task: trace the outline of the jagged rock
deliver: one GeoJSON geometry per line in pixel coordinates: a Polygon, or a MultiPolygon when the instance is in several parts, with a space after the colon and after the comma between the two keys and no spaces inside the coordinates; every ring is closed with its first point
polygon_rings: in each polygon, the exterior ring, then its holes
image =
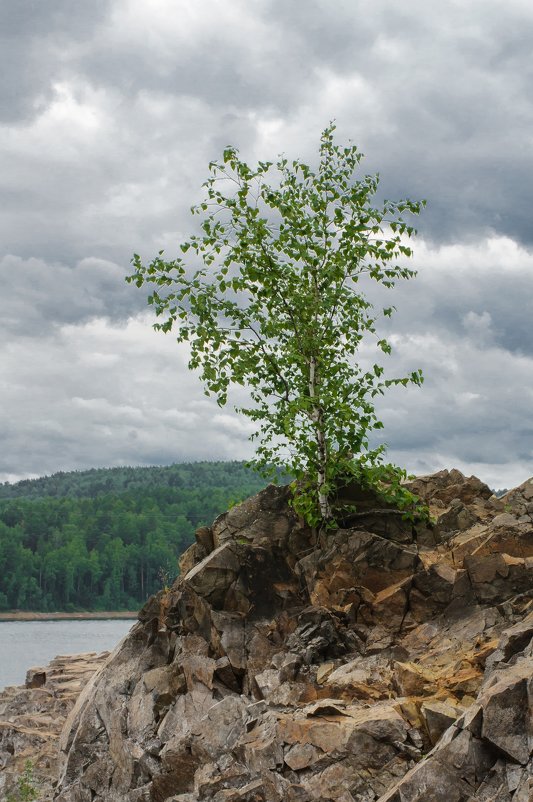
{"type": "Polygon", "coordinates": [[[239,552],[238,545],[231,543],[224,543],[213,551],[187,573],[189,587],[215,607],[219,607],[223,605],[225,597],[230,587],[237,577],[240,569],[239,552]]]}
{"type": "Polygon", "coordinates": [[[214,548],[214,541],[212,529],[209,527],[204,526],[199,528],[195,532],[195,538],[198,545],[202,547],[207,554],[211,553],[214,548]]]}
{"type": "Polygon", "coordinates": [[[43,687],[46,683],[46,671],[39,668],[33,668],[28,670],[26,674],[25,685],[26,688],[36,688],[43,687]]]}
{"type": "Polygon", "coordinates": [[[425,722],[432,745],[435,745],[440,739],[443,734],[459,717],[462,712],[460,708],[447,702],[435,701],[430,702],[424,702],[421,706],[421,712],[425,722]]]}
{"type": "Polygon", "coordinates": [[[427,671],[413,663],[396,662],[394,666],[393,677],[393,683],[400,696],[417,696],[432,695],[436,691],[435,682],[436,678],[429,675],[427,671]]]}
{"type": "Polygon", "coordinates": [[[438,501],[447,506],[456,499],[465,504],[470,504],[488,499],[492,496],[492,492],[488,486],[474,476],[468,478],[455,468],[451,470],[443,470],[431,475],[417,478],[406,484],[412,491],[429,503],[438,501]]]}
{"type": "Polygon", "coordinates": [[[161,800],[180,802],[286,802],[416,802],[524,802],[530,795],[532,737],[533,529],[525,517],[533,512],[533,484],[526,483],[501,501],[481,481],[452,470],[409,483],[426,500],[438,524],[414,525],[391,507],[377,507],[378,498],[354,487],[344,489],[344,503],[356,503],[357,511],[346,516],[344,528],[322,534],[320,545],[288,507],[289,489],[271,487],[219,517],[209,529],[201,530],[182,562],[182,575],[171,589],[150,600],[140,613],[139,622],[78,703],[61,738],[61,775],[55,802],[131,802],[161,800]]]}
{"type": "Polygon", "coordinates": [[[481,707],[483,713],[481,737],[492,744],[514,762],[526,765],[533,750],[533,728],[531,718],[531,708],[533,685],[533,659],[530,658],[499,672],[489,686],[480,697],[477,704],[481,707]]]}
{"type": "Polygon", "coordinates": [[[508,660],[515,654],[526,649],[533,639],[533,611],[524,617],[524,619],[508,629],[504,632],[499,642],[499,648],[501,652],[503,660],[508,660]]]}
{"type": "Polygon", "coordinates": [[[439,529],[447,532],[452,531],[463,531],[468,529],[476,523],[477,519],[476,515],[458,499],[456,498],[451,501],[450,507],[447,511],[438,517],[437,522],[439,529]]]}
{"type": "Polygon", "coordinates": [[[502,497],[501,501],[505,511],[513,513],[518,518],[526,515],[530,518],[533,513],[533,479],[529,479],[516,488],[509,491],[502,497]]]}
{"type": "Polygon", "coordinates": [[[52,799],[52,783],[57,779],[58,743],[61,731],[67,717],[84,687],[105,662],[110,653],[104,652],[99,654],[93,653],[55,657],[47,667],[30,668],[27,673],[24,687],[8,687],[0,692],[0,799],[7,799],[10,793],[15,793],[17,777],[21,775],[26,761],[31,760],[34,776],[39,786],[39,799],[43,802],[52,799]]]}
{"type": "Polygon", "coordinates": [[[533,557],[514,557],[505,553],[485,554],[476,554],[465,557],[464,564],[468,572],[473,591],[477,599],[482,602],[500,602],[514,595],[529,591],[533,586],[533,557]]]}

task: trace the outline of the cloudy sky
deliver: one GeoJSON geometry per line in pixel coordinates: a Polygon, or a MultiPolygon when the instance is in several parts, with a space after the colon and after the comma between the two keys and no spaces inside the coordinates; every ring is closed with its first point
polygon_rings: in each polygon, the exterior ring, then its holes
{"type": "Polygon", "coordinates": [[[313,162],[320,131],[335,117],[339,141],[353,139],[366,155],[365,171],[380,171],[385,196],[426,198],[429,206],[419,222],[414,264],[420,274],[394,294],[398,311],[390,330],[395,349],[390,370],[423,368],[426,385],[386,397],[380,408],[391,458],[418,474],[454,465],[498,487],[518,485],[533,473],[533,5],[527,0],[444,0],[440,3],[371,0],[0,0],[0,481],[90,467],[250,456],[249,425],[205,398],[197,378],[186,371],[186,355],[171,338],[153,332],[142,293],[124,282],[133,251],[148,258],[164,247],[169,257],[192,225],[188,207],[198,199],[208,164],[230,142],[249,160],[272,158],[281,152],[313,162]]]}

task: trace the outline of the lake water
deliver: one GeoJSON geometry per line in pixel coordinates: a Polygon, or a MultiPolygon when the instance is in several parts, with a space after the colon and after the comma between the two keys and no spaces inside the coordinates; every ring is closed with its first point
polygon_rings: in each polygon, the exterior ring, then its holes
{"type": "Polygon", "coordinates": [[[99,652],[113,649],[134,624],[136,620],[112,619],[96,620],[10,621],[0,621],[0,688],[10,685],[20,685],[24,683],[27,669],[36,666],[44,666],[55,656],[61,654],[75,654],[85,652],[99,652]]]}

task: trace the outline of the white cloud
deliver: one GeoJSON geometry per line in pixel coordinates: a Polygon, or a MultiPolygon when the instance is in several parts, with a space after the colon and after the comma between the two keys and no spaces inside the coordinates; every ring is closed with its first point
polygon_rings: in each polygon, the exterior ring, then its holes
{"type": "Polygon", "coordinates": [[[383,414],[392,455],[414,467],[471,466],[498,485],[533,474],[531,418],[533,351],[531,128],[533,123],[530,58],[533,7],[523,0],[439,4],[312,0],[288,3],[283,0],[177,0],[94,0],[69,14],[69,0],[49,0],[45,5],[21,2],[6,6],[0,38],[0,258],[1,303],[0,406],[2,413],[0,472],[6,477],[85,466],[212,456],[248,456],[248,424],[204,397],[198,381],[186,371],[186,354],[171,341],[150,331],[142,294],[122,282],[133,251],[148,259],[163,247],[171,257],[182,233],[191,229],[190,205],[198,200],[208,164],[228,142],[239,146],[245,158],[274,158],[279,152],[313,162],[319,134],[331,118],[337,118],[339,141],[352,138],[367,155],[363,169],[381,172],[383,192],[390,197],[428,197],[413,264],[420,269],[418,278],[393,292],[398,312],[386,328],[395,347],[391,373],[423,367],[427,378],[423,389],[395,393],[384,401],[383,414]]]}
{"type": "Polygon", "coordinates": [[[228,414],[221,414],[215,402],[206,398],[198,381],[186,368],[187,354],[173,339],[153,332],[147,314],[128,320],[127,325],[117,325],[100,318],[83,324],[62,326],[49,338],[14,342],[0,354],[0,373],[12,379],[3,389],[1,407],[3,425],[1,431],[0,482],[22,476],[101,465],[169,463],[173,461],[218,458],[236,459],[251,456],[247,426],[228,414]]]}
{"type": "MultiPolygon", "coordinates": [[[[119,324],[93,314],[83,322],[59,323],[43,336],[37,327],[25,337],[7,342],[0,355],[0,373],[4,378],[0,405],[5,428],[0,434],[3,443],[0,478],[101,465],[162,463],[183,459],[218,458],[249,458],[253,450],[247,439],[253,430],[249,420],[236,416],[229,405],[222,411],[213,400],[205,397],[197,377],[187,370],[187,348],[151,329],[152,317],[142,312],[119,324]]],[[[407,284],[398,300],[400,330],[392,320],[393,357],[385,363],[389,375],[403,375],[421,366],[427,380],[422,388],[391,390],[380,403],[379,412],[385,424],[384,437],[390,448],[390,457],[418,473],[456,465],[497,487],[518,484],[533,472],[533,427],[528,423],[533,402],[533,355],[507,349],[493,340],[491,313],[469,310],[469,293],[465,293],[467,313],[459,314],[460,326],[450,327],[444,318],[435,324],[434,310],[440,300],[434,288],[452,287],[460,259],[470,268],[466,274],[474,282],[473,263],[481,275],[483,261],[478,255],[491,253],[494,245],[489,242],[462,246],[459,258],[454,250],[447,264],[442,251],[420,243],[426,262],[421,278],[407,284]],[[412,301],[407,316],[401,319],[403,300],[412,301]],[[433,303],[425,304],[420,300],[434,295],[433,303]]],[[[89,260],[75,270],[82,270],[83,281],[72,286],[90,298],[95,290],[83,293],[83,282],[105,280],[108,266],[89,260]]],[[[73,271],[58,269],[66,299],[74,292],[67,283],[73,271]]],[[[29,262],[29,270],[35,287],[42,266],[29,262]]],[[[245,395],[241,389],[232,399],[239,406],[245,395]]],[[[523,257],[523,270],[529,270],[528,260],[523,257]]]]}

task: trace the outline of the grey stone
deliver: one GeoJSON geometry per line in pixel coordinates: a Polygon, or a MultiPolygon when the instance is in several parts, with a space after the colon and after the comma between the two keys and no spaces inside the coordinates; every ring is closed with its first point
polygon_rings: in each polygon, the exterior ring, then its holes
{"type": "Polygon", "coordinates": [[[481,481],[452,470],[412,482],[448,534],[443,542],[429,526],[425,535],[393,509],[376,508],[376,498],[360,499],[363,508],[343,528],[323,533],[318,544],[288,506],[289,489],[271,487],[219,517],[210,530],[201,531],[187,558],[189,571],[167,592],[150,599],[141,612],[139,624],[79,700],[62,737],[61,773],[56,802],[140,802],[144,799],[181,802],[385,802],[512,802],[526,802],[531,776],[531,700],[533,696],[531,630],[533,536],[528,525],[515,522],[533,500],[529,483],[510,496],[511,519],[502,518],[504,506],[481,481]]]}

